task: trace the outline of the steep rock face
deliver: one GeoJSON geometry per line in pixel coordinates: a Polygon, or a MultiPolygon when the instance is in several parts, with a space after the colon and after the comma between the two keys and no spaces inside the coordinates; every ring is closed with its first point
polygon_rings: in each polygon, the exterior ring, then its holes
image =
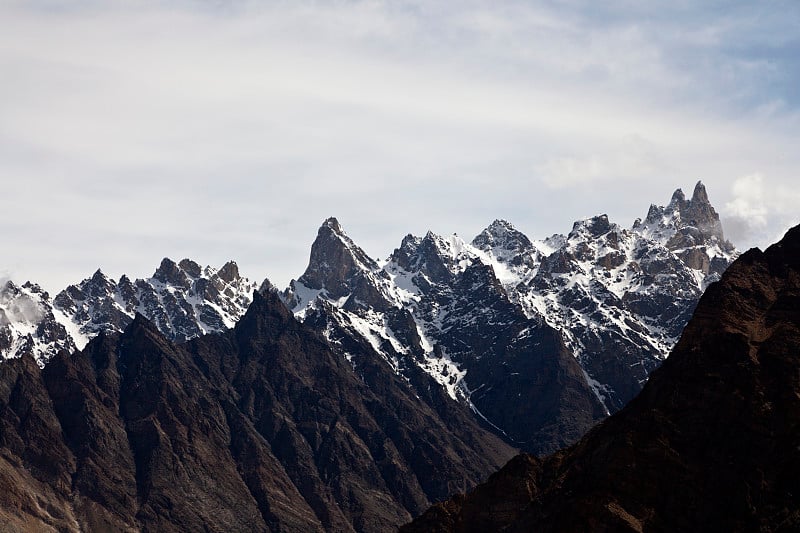
{"type": "Polygon", "coordinates": [[[472,487],[511,456],[512,450],[488,432],[481,430],[466,412],[453,411],[446,422],[416,396],[379,355],[364,347],[359,353],[365,365],[370,360],[371,382],[381,385],[380,396],[353,372],[352,366],[313,331],[297,321],[272,292],[258,295],[235,329],[175,345],[140,314],[120,333],[99,333],[81,353],[58,353],[40,370],[28,353],[0,366],[0,517],[24,530],[205,531],[387,531],[450,493],[472,487]]]}
{"type": "MultiPolygon", "coordinates": [[[[440,384],[450,398],[470,407],[477,417],[513,444],[535,453],[551,452],[581,436],[594,422],[619,409],[640,391],[651,371],[658,367],[678,338],[705,286],[715,280],[737,252],[724,238],[719,221],[702,184],[698,183],[691,201],[678,189],[667,207],[652,206],[646,222],[637,221],[631,229],[622,228],[603,215],[576,222],[570,233],[534,242],[505,221],[495,221],[469,243],[454,235],[445,237],[429,232],[423,237],[406,236],[384,265],[379,265],[354,244],[335,219],[328,219],[320,229],[305,273],[282,296],[300,319],[311,320],[325,336],[345,346],[344,336],[362,337],[426,397],[430,379],[440,384]]],[[[439,405],[436,394],[431,405],[439,405]]]]}
{"type": "Polygon", "coordinates": [[[230,261],[218,270],[211,267],[202,267],[188,258],[176,263],[166,257],[151,278],[133,280],[124,275],[116,282],[99,270],[78,284],[69,286],[52,299],[37,286],[29,283],[19,288],[9,282],[0,296],[0,354],[5,358],[17,357],[24,353],[31,353],[41,365],[60,350],[72,351],[84,347],[89,340],[102,331],[121,331],[131,323],[136,313],[142,314],[154,323],[169,339],[180,342],[208,333],[218,332],[231,328],[244,313],[250,303],[256,284],[240,276],[236,262],[230,261]]]}
{"type": "MultiPolygon", "coordinates": [[[[564,344],[560,334],[542,322],[528,317],[520,306],[511,301],[491,266],[473,259],[473,248],[455,236],[444,238],[429,232],[424,238],[406,237],[383,268],[372,262],[358,261],[364,254],[337,225],[339,248],[354,256],[344,263],[361,265],[336,285],[351,291],[333,298],[325,287],[308,292],[303,275],[284,296],[298,316],[317,329],[360,371],[362,364],[357,354],[359,339],[371,346],[443,417],[459,403],[470,408],[477,418],[513,444],[536,452],[549,451],[575,440],[604,415],[603,407],[593,393],[579,365],[564,344]],[[430,391],[437,386],[446,392],[445,396],[430,391]],[[470,385],[462,378],[469,373],[470,385]]],[[[307,273],[320,271],[313,252],[307,273]]],[[[326,221],[318,239],[330,242],[326,221]]],[[[323,247],[315,241],[312,251],[323,247]]]]}
{"type": "Polygon", "coordinates": [[[347,295],[352,291],[351,280],[363,272],[377,269],[377,263],[366,255],[343,231],[336,218],[331,217],[325,221],[319,229],[317,237],[312,245],[309,266],[297,282],[297,286],[293,286],[292,290],[296,291],[298,286],[311,291],[324,291],[325,295],[332,299],[337,299],[347,295]]]}
{"type": "Polygon", "coordinates": [[[491,531],[794,531],[800,528],[800,324],[800,227],[795,227],[779,243],[762,252],[756,249],[743,254],[725,273],[720,282],[709,287],[671,355],[651,377],[641,394],[621,411],[601,424],[572,448],[540,460],[522,454],[473,492],[437,505],[402,531],[450,532],[491,531]]]}

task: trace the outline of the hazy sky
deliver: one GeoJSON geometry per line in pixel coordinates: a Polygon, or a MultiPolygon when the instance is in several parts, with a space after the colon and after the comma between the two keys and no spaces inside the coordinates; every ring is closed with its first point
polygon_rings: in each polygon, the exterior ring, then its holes
{"type": "Polygon", "coordinates": [[[317,227],[327,216],[337,216],[350,235],[373,257],[384,259],[407,233],[458,233],[469,240],[495,218],[506,218],[533,239],[569,231],[574,220],[602,213],[627,227],[653,203],[665,204],[678,186],[688,193],[701,178],[731,240],[741,248],[768,245],[800,217],[800,1],[726,2],[559,1],[191,2],[0,1],[0,174],[2,210],[0,275],[33,280],[54,292],[100,268],[112,275],[149,276],[164,256],[216,265],[235,258],[245,276],[282,285],[303,272],[317,227]]]}

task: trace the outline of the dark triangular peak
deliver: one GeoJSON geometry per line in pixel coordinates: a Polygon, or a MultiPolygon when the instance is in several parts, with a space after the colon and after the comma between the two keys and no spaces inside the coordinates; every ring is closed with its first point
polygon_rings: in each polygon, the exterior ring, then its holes
{"type": "Polygon", "coordinates": [[[276,293],[280,291],[267,277],[262,282],[257,291],[263,295],[266,295],[266,293],[276,293]]]}
{"type": "Polygon", "coordinates": [[[237,334],[253,335],[257,332],[273,335],[298,327],[299,323],[283,301],[277,290],[254,291],[253,300],[244,315],[239,321],[234,328],[237,334]]]}
{"type": "Polygon", "coordinates": [[[236,262],[232,260],[227,262],[219,269],[218,274],[219,278],[227,283],[231,283],[236,280],[240,279],[240,275],[238,266],[236,262]]]}
{"type": "Polygon", "coordinates": [[[348,295],[351,289],[350,285],[353,278],[363,272],[373,271],[379,269],[377,263],[372,259],[346,235],[336,218],[332,217],[326,220],[319,229],[316,239],[312,245],[308,267],[298,281],[308,288],[318,290],[326,290],[328,295],[333,298],[338,298],[348,295]]]}
{"type": "Polygon", "coordinates": [[[511,462],[471,494],[437,505],[403,531],[477,532],[489,531],[800,531],[800,355],[800,226],[789,231],[782,241],[762,252],[754,248],[741,256],[725,272],[720,281],[709,286],[670,357],[651,376],[640,395],[619,412],[603,422],[572,447],[538,461],[524,456],[511,462]]]}
{"type": "Polygon", "coordinates": [[[169,342],[163,334],[149,319],[136,311],[134,318],[122,331],[120,339],[125,342],[131,339],[147,339],[161,345],[169,342]]]}
{"type": "Polygon", "coordinates": [[[496,218],[490,225],[474,238],[472,242],[473,246],[485,251],[494,250],[503,250],[512,253],[522,253],[531,250],[532,244],[528,237],[518,230],[510,222],[496,218]]]}

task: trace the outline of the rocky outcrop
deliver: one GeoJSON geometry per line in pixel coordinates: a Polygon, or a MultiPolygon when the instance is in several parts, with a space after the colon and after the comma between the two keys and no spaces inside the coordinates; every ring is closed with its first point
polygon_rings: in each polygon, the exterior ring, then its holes
{"type": "Polygon", "coordinates": [[[518,456],[476,490],[435,506],[401,531],[408,532],[559,531],[794,531],[800,528],[800,336],[800,226],[789,231],[782,241],[763,252],[753,249],[741,256],[724,274],[721,281],[709,287],[671,355],[651,377],[644,389],[628,406],[599,425],[573,447],[540,460],[526,455],[518,456]]]}

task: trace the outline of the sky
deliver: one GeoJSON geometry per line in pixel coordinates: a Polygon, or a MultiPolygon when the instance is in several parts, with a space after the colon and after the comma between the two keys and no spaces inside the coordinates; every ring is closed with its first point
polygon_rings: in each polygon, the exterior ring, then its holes
{"type": "Polygon", "coordinates": [[[626,228],[653,203],[664,205],[679,186],[687,193],[702,179],[729,239],[741,249],[767,246],[800,219],[800,1],[510,1],[142,1],[0,1],[0,258],[0,277],[35,281],[53,293],[101,269],[111,276],[149,277],[164,256],[218,266],[233,258],[244,275],[283,287],[303,272],[317,228],[328,216],[336,216],[350,236],[374,258],[385,259],[407,234],[456,233],[469,240],[496,218],[508,220],[534,240],[571,230],[572,221],[604,213],[626,228]]]}

